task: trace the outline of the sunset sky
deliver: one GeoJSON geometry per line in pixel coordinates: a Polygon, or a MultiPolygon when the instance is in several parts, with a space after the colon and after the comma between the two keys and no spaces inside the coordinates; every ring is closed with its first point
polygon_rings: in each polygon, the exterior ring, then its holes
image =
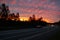
{"type": "Polygon", "coordinates": [[[34,13],[38,19],[40,17],[42,16],[44,19],[49,21],[50,22],[55,22],[60,20],[60,0],[0,0],[0,3],[4,3],[9,6],[10,12],[13,13],[14,12],[15,13],[19,12],[21,17],[29,17],[33,15],[34,13]]]}

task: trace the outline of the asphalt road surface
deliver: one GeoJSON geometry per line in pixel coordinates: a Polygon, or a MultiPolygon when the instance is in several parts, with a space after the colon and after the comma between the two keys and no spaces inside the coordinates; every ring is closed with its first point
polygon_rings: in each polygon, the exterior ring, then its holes
{"type": "MultiPolygon", "coordinates": [[[[26,29],[14,30],[1,31],[0,32],[0,40],[53,40],[52,38],[55,34],[56,36],[56,32],[60,31],[60,30],[58,26],[54,26],[52,27],[48,27],[40,28],[36,28],[26,29]]],[[[55,40],[57,40],[57,39],[53,39],[55,40]]]]}

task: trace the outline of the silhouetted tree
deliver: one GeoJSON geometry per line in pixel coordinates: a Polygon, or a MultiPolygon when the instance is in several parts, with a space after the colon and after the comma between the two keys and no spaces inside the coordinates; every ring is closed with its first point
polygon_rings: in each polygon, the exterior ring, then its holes
{"type": "Polygon", "coordinates": [[[0,8],[0,15],[1,13],[2,11],[0,6],[0,8]]]}
{"type": "Polygon", "coordinates": [[[7,13],[10,13],[9,6],[6,6],[7,13]]]}
{"type": "Polygon", "coordinates": [[[29,20],[30,21],[32,21],[32,17],[30,15],[29,20]]]}
{"type": "Polygon", "coordinates": [[[16,19],[18,22],[19,18],[19,13],[17,13],[16,15],[16,19]]]}
{"type": "Polygon", "coordinates": [[[33,19],[35,22],[36,18],[35,20],[35,15],[33,13],[32,17],[32,21],[33,19]]]}
{"type": "Polygon", "coordinates": [[[38,20],[38,21],[42,21],[43,17],[40,17],[38,20]]]}
{"type": "Polygon", "coordinates": [[[7,19],[8,18],[9,8],[9,7],[4,4],[2,4],[2,18],[7,19]]]}

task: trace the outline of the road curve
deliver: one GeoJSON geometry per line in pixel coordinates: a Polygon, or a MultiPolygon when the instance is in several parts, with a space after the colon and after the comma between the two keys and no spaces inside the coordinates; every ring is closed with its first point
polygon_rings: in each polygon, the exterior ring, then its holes
{"type": "Polygon", "coordinates": [[[58,26],[54,26],[56,27],[50,27],[38,28],[26,29],[14,30],[2,31],[0,31],[0,40],[48,40],[48,38],[55,34],[57,31],[60,31],[58,26]]]}

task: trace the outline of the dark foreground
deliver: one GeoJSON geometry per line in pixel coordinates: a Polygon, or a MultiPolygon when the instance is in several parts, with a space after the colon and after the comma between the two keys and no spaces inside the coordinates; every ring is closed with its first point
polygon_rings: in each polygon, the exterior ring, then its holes
{"type": "Polygon", "coordinates": [[[0,31],[0,40],[58,40],[60,37],[60,33],[59,35],[60,31],[60,28],[57,26],[53,26],[55,27],[50,27],[38,28],[26,29],[14,30],[2,31],[0,31]]]}

